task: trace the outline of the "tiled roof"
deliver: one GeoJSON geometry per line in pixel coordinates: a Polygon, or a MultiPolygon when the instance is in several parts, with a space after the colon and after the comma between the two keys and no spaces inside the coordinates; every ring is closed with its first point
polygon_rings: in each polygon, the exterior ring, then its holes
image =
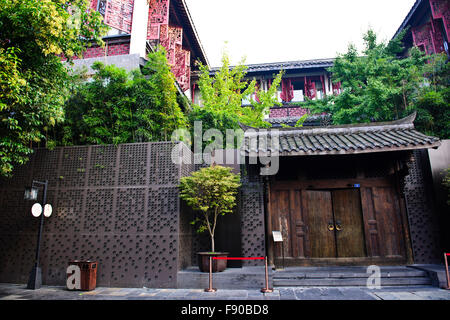
{"type": "MultiPolygon", "coordinates": [[[[182,20],[181,23],[183,27],[183,32],[186,32],[189,37],[189,41],[193,48],[192,48],[194,52],[196,57],[200,59],[203,64],[209,65],[208,59],[197,32],[185,0],[175,0],[171,3],[173,3],[179,15],[179,18],[182,20]]],[[[183,44],[184,46],[184,39],[183,44]]]]}
{"type": "MultiPolygon", "coordinates": [[[[279,62],[256,64],[251,64],[245,65],[249,68],[245,71],[248,73],[259,72],[278,71],[282,69],[284,70],[299,69],[322,68],[328,68],[333,66],[335,59],[315,59],[313,60],[303,60],[295,61],[279,62]]],[[[211,72],[213,73],[219,70],[221,68],[211,68],[211,72]]]]}
{"type": "Polygon", "coordinates": [[[397,30],[392,39],[395,39],[403,29],[405,29],[410,22],[412,17],[415,13],[418,8],[424,1],[422,0],[416,0],[409,12],[403,21],[400,26],[397,30]]]}
{"type": "Polygon", "coordinates": [[[441,145],[438,138],[425,135],[414,129],[413,121],[416,115],[414,114],[398,121],[361,124],[307,128],[258,129],[242,126],[245,131],[243,147],[243,151],[247,156],[268,155],[292,156],[313,155],[352,154],[435,148],[441,145]]]}

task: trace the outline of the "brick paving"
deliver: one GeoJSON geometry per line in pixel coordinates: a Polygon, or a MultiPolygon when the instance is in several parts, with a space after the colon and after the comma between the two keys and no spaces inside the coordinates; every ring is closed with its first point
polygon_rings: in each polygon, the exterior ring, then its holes
{"type": "Polygon", "coordinates": [[[208,293],[201,289],[166,289],[144,288],[115,288],[99,287],[92,291],[69,291],[65,287],[51,286],[44,286],[37,290],[28,290],[24,284],[10,284],[0,283],[0,300],[450,300],[450,290],[441,289],[429,286],[413,287],[383,287],[379,289],[369,289],[365,287],[276,287],[273,293],[262,293],[258,290],[219,290],[214,293],[208,293]]]}

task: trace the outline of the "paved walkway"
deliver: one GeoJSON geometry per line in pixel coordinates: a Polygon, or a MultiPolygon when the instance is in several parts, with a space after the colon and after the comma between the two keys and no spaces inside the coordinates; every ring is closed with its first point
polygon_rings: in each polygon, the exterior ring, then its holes
{"type": "Polygon", "coordinates": [[[450,290],[440,289],[436,287],[383,287],[379,289],[370,289],[362,287],[277,287],[273,293],[262,294],[259,290],[219,290],[214,293],[208,293],[201,289],[163,289],[141,288],[115,288],[99,287],[92,291],[68,291],[65,287],[45,286],[37,290],[28,290],[24,284],[2,284],[0,286],[0,300],[450,300],[450,290]]]}

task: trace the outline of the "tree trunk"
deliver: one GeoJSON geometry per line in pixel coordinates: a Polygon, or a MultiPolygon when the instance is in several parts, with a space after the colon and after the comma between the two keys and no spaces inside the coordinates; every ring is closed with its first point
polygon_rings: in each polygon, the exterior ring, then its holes
{"type": "Polygon", "coordinates": [[[210,230],[211,240],[212,248],[212,252],[215,252],[215,246],[214,239],[216,224],[217,224],[218,208],[215,208],[213,224],[211,231],[210,230]]]}

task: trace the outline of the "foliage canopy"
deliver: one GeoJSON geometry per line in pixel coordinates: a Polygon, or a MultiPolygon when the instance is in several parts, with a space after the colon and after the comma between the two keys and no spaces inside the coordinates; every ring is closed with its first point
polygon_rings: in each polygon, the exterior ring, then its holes
{"type": "Polygon", "coordinates": [[[68,94],[69,80],[66,68],[57,55],[63,54],[70,59],[74,55],[80,55],[86,46],[92,41],[102,44],[101,37],[107,30],[99,13],[90,11],[88,0],[72,0],[69,7],[67,0],[0,0],[0,175],[9,176],[16,165],[25,163],[32,152],[31,144],[45,140],[48,145],[54,145],[48,135],[49,130],[64,119],[63,105],[68,94]]]}
{"type": "Polygon", "coordinates": [[[370,29],[364,36],[365,49],[360,55],[355,46],[350,44],[346,53],[338,55],[333,67],[329,68],[334,83],[341,82],[342,88],[342,93],[311,105],[312,112],[326,112],[330,114],[335,124],[358,123],[366,123],[376,121],[389,121],[401,118],[417,110],[418,114],[416,125],[419,130],[445,138],[449,137],[448,126],[450,114],[448,86],[449,82],[449,69],[448,64],[443,63],[443,57],[434,57],[426,56],[417,48],[412,48],[407,57],[398,58],[403,49],[401,41],[405,32],[387,43],[377,41],[377,35],[370,29]]]}
{"type": "Polygon", "coordinates": [[[202,121],[203,132],[209,129],[216,129],[220,131],[225,135],[227,129],[239,129],[239,123],[250,126],[259,127],[267,127],[271,125],[264,121],[264,117],[269,113],[271,107],[275,105],[280,105],[276,98],[277,88],[280,84],[283,73],[282,70],[273,80],[272,85],[267,91],[261,90],[257,90],[255,80],[249,81],[244,79],[246,75],[248,67],[244,65],[245,60],[243,58],[237,66],[231,67],[229,58],[225,51],[222,57],[222,66],[213,72],[205,65],[199,63],[200,74],[198,84],[201,97],[201,105],[194,105],[188,117],[191,124],[195,121],[202,121]],[[250,106],[242,106],[243,99],[250,100],[250,106]],[[258,100],[249,97],[256,93],[258,100]]]}
{"type": "Polygon", "coordinates": [[[149,54],[147,64],[140,70],[135,70],[130,73],[113,65],[104,65],[98,62],[92,66],[96,72],[91,82],[82,82],[77,86],[73,95],[68,101],[65,108],[66,114],[66,121],[63,126],[62,143],[66,145],[93,144],[114,144],[149,141],[161,141],[169,139],[173,130],[187,126],[186,118],[177,101],[177,91],[174,78],[166,59],[166,53],[163,47],[159,47],[158,51],[149,54]]]}

